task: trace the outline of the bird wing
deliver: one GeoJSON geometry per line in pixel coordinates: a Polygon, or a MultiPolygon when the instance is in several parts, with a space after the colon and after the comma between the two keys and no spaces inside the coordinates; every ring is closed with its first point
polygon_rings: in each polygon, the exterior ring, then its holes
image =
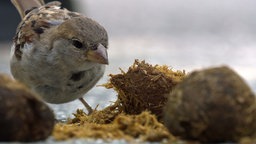
{"type": "Polygon", "coordinates": [[[18,11],[21,17],[21,18],[25,17],[27,11],[31,10],[33,8],[39,7],[43,5],[44,5],[44,1],[42,0],[11,0],[11,1],[18,11]]]}

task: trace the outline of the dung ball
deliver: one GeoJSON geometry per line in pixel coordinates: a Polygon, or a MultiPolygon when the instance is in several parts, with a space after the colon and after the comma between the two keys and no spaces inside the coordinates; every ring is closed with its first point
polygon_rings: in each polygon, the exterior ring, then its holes
{"type": "Polygon", "coordinates": [[[240,76],[228,67],[224,66],[220,67],[210,68],[193,72],[186,77],[182,82],[178,84],[172,92],[168,96],[168,101],[164,109],[164,122],[171,133],[182,138],[192,140],[198,140],[204,142],[214,142],[237,141],[242,137],[252,135],[256,127],[256,123],[255,114],[256,110],[254,94],[249,87],[240,76]]]}
{"type": "Polygon", "coordinates": [[[184,71],[174,71],[165,65],[161,66],[157,65],[154,66],[143,61],[135,60],[134,64],[131,66],[127,72],[122,71],[122,74],[110,75],[110,85],[117,91],[118,95],[118,101],[120,106],[119,108],[124,112],[128,114],[139,114],[144,111],[149,111],[154,114],[160,119],[162,118],[162,111],[163,107],[167,101],[166,93],[167,95],[186,75],[184,71]]]}
{"type": "Polygon", "coordinates": [[[6,75],[0,74],[0,141],[17,141],[28,142],[42,140],[46,139],[51,133],[53,129],[55,120],[54,115],[51,109],[37,96],[33,93],[28,90],[25,86],[18,82],[13,80],[6,75]]]}

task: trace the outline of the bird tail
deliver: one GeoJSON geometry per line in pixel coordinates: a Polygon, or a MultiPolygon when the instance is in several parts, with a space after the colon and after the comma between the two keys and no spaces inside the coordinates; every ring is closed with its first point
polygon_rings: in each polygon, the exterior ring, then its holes
{"type": "Polygon", "coordinates": [[[44,0],[11,0],[11,1],[18,11],[21,17],[21,18],[25,17],[27,11],[30,10],[35,7],[39,7],[43,5],[44,5],[44,0]]]}

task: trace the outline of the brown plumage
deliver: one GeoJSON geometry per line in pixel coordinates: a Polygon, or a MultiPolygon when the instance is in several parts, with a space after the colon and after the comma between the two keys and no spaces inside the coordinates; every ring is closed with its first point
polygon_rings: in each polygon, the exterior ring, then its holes
{"type": "Polygon", "coordinates": [[[14,77],[25,84],[40,95],[45,101],[52,103],[65,103],[79,98],[86,106],[89,112],[93,111],[83,99],[82,101],[82,96],[93,87],[102,76],[105,69],[104,65],[108,63],[107,46],[108,48],[108,38],[106,30],[99,24],[93,20],[79,13],[60,8],[61,3],[56,1],[45,4],[40,0],[11,0],[19,12],[22,18],[22,20],[18,26],[14,39],[12,50],[11,67],[11,71],[14,77]]]}

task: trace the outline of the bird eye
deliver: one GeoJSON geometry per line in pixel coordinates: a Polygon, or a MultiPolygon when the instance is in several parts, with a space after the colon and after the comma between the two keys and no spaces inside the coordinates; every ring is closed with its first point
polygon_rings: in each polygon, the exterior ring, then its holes
{"type": "Polygon", "coordinates": [[[79,49],[83,47],[83,43],[76,39],[72,39],[72,45],[76,47],[76,48],[80,48],[79,49]]]}

